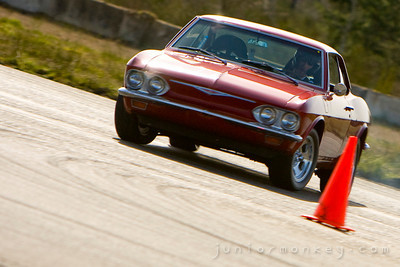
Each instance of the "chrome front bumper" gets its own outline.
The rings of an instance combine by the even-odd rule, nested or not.
[[[276,136],[298,142],[300,142],[304,139],[299,135],[296,135],[292,133],[286,132],[278,128],[269,127],[264,125],[257,122],[248,122],[223,115],[203,109],[198,108],[170,101],[160,96],[149,95],[149,94],[139,91],[129,90],[123,87],[118,90],[118,92],[120,95],[157,104],[160,104],[176,108],[179,108],[184,110],[188,110],[201,113],[205,115],[211,116],[242,126],[249,128],[256,131],[261,132],[267,135],[271,135]]]

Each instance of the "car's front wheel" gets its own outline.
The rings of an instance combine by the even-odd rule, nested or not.
[[[123,96],[119,95],[116,102],[114,118],[115,123],[115,127],[118,135],[122,140],[130,141],[139,144],[148,144],[154,140],[158,133],[157,131],[147,126],[141,125],[139,123],[136,116],[132,114],[127,113],[125,109],[123,100]]]
[[[275,159],[269,164],[269,174],[271,182],[275,185],[279,187],[291,190],[300,190],[305,187],[311,178],[315,169],[317,163],[319,148],[319,137],[317,131],[313,128],[300,147],[296,150],[294,154],[282,156]]]

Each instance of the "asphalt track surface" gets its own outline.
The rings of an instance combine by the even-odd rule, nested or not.
[[[291,192],[273,187],[269,183],[266,166],[241,157],[204,148],[193,154],[169,147],[167,138],[158,136],[152,144],[141,146],[119,140],[114,129],[113,116],[115,101],[12,69],[0,65],[0,266],[264,266],[398,266],[400,259],[400,190],[361,179],[356,179],[349,200],[345,225],[355,229],[355,233],[345,233],[301,218],[301,214],[313,214],[318,204],[318,178],[314,177],[306,189],[300,192]]]

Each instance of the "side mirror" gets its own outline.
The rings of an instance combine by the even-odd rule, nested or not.
[[[342,96],[346,94],[348,89],[345,84],[341,83],[339,83],[334,86],[333,91],[337,96]]]

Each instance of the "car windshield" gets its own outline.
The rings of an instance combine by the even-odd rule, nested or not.
[[[232,61],[270,71],[274,71],[297,80],[320,86],[322,81],[321,61],[322,55],[321,51],[292,41],[250,29],[240,28],[235,26],[207,20],[200,19],[195,23],[171,46],[179,49],[195,51],[206,56],[214,55],[215,58]]]

